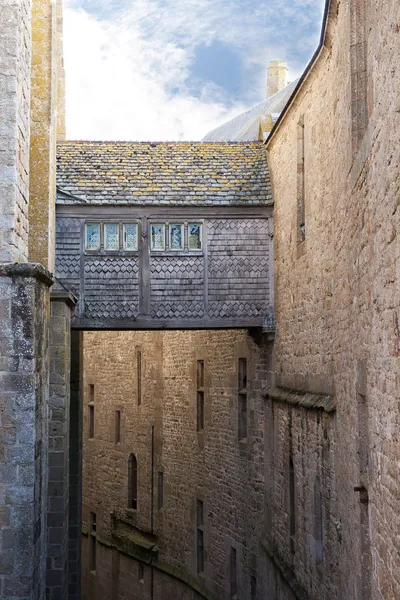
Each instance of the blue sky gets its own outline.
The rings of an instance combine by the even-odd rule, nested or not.
[[[211,129],[265,99],[265,75],[268,62],[275,59],[286,60],[289,67],[289,81],[299,76],[316,48],[321,28],[323,0],[66,0],[64,19],[64,47],[67,76],[67,135],[73,139],[108,139],[163,140],[200,139]]]

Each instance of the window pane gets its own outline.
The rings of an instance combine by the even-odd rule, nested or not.
[[[152,224],[151,227],[151,250],[165,250],[165,224]]]
[[[181,224],[173,224],[169,226],[170,238],[170,248],[173,250],[179,250],[183,249],[183,228]]]
[[[86,224],[86,249],[92,250],[96,250],[100,248],[100,224]]]
[[[189,250],[194,250],[202,248],[202,238],[201,240],[202,226],[199,224],[188,224],[188,244]]]
[[[106,250],[119,250],[119,224],[104,224],[104,246]]]
[[[137,224],[123,224],[123,232],[124,250],[138,250]]]

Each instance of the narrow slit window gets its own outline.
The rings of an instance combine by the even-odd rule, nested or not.
[[[257,580],[255,576],[253,574],[251,577],[251,600],[257,600]]]
[[[85,248],[88,250],[100,250],[100,224],[93,223],[89,223],[85,225]]]
[[[247,439],[247,406],[248,402],[247,389],[247,358],[239,358],[238,365],[238,436],[239,440]]]
[[[158,510],[162,509],[164,505],[164,474],[161,470],[158,474]]]
[[[104,225],[104,249],[110,251],[115,250],[119,250],[119,225],[115,223],[109,223]]]
[[[231,595],[232,600],[237,597],[237,553],[235,548],[231,547],[230,554],[230,579]]]
[[[169,224],[169,246],[171,250],[182,250],[184,246],[183,224]]]
[[[120,410],[116,410],[115,415],[115,443],[117,444],[121,442],[121,412]]]
[[[142,353],[139,349],[137,352],[137,402],[139,406],[141,405],[142,401]]]
[[[95,437],[95,420],[94,407],[93,405],[89,405],[89,438],[92,439]]]
[[[144,583],[144,565],[141,563],[139,563],[138,568],[138,577],[139,583]]]
[[[204,414],[204,361],[200,359],[197,363],[197,431],[201,431],[204,430],[204,421],[205,423]]]
[[[203,501],[197,500],[197,555],[197,573],[200,574],[204,572],[204,506]]]
[[[138,248],[138,228],[137,224],[123,224],[123,249],[129,251],[136,251]]]
[[[202,250],[202,224],[188,223],[188,250]]]
[[[305,156],[304,115],[299,121],[297,127],[297,230],[298,228],[297,237],[298,244],[304,241],[306,235],[305,212]]]
[[[90,542],[89,557],[89,569],[92,573],[96,573],[96,541],[97,543],[96,534],[96,530],[97,526],[96,521],[96,513],[90,512]]]
[[[89,402],[88,406],[89,428],[89,439],[93,439],[95,435],[95,409],[94,405],[95,393],[95,389],[93,384],[89,384]]]
[[[131,454],[129,458],[128,473],[128,508],[135,510],[137,510],[137,500],[138,484],[137,461],[135,454]]]
[[[165,224],[151,224],[151,250],[158,251],[165,250]]]

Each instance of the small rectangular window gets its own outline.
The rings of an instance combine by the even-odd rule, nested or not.
[[[89,385],[89,403],[94,403],[94,385],[90,384]]]
[[[96,572],[96,519],[96,513],[90,512],[90,538],[89,542],[90,546],[89,553],[89,569],[92,573]]]
[[[89,405],[89,438],[92,439],[95,437],[95,422],[94,407],[93,405]]]
[[[121,439],[121,412],[122,411],[118,410],[115,413],[115,443],[120,443]]]
[[[137,224],[123,224],[123,246],[124,250],[132,251],[136,251],[138,248],[138,228]]]
[[[251,577],[251,600],[257,600],[257,581],[255,576],[253,574]]]
[[[110,224],[104,224],[104,250],[119,250],[119,225],[115,223]]]
[[[203,501],[197,500],[197,515],[196,513],[197,521],[197,525],[198,527],[202,527],[204,524],[204,505]]]
[[[188,223],[188,250],[198,250],[202,249],[202,225],[200,224]]]
[[[164,504],[164,476],[163,472],[160,471],[158,474],[158,510],[162,509]]]
[[[165,250],[165,224],[151,224],[151,250],[159,251],[160,250]]]
[[[204,361],[200,359],[197,363],[197,431],[201,431],[204,430],[204,393]]]
[[[239,422],[238,426],[239,430],[238,434],[239,440],[246,439],[247,437],[247,394],[240,393],[238,397]]]
[[[137,353],[137,399],[138,405],[141,405],[142,399],[142,354],[140,350],[138,350]]]
[[[237,556],[236,549],[232,547],[231,546],[230,557],[230,570],[231,598],[236,598],[237,596]]]
[[[247,359],[245,358],[239,358],[238,365],[238,387],[239,391],[241,390],[245,390],[247,387]]]
[[[204,528],[204,506],[203,501],[197,500],[196,517],[197,515],[197,570],[198,574],[204,573]]]
[[[182,250],[184,246],[183,224],[169,224],[169,245],[171,250]]]
[[[144,565],[141,563],[139,563],[138,570],[138,577],[139,583],[144,583]]]
[[[247,358],[239,358],[238,363],[238,434],[239,440],[246,439],[247,437]]]
[[[85,225],[85,248],[88,250],[96,250],[100,249],[100,224],[93,224],[89,223]]]

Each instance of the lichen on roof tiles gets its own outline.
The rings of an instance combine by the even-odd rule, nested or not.
[[[267,204],[272,202],[272,197],[265,148],[259,142],[241,143],[164,142],[102,142],[70,141],[59,143],[57,147],[57,169],[58,203],[71,204],[89,203],[98,204],[116,203],[121,204],[188,204],[205,205],[222,203],[227,204]]]

